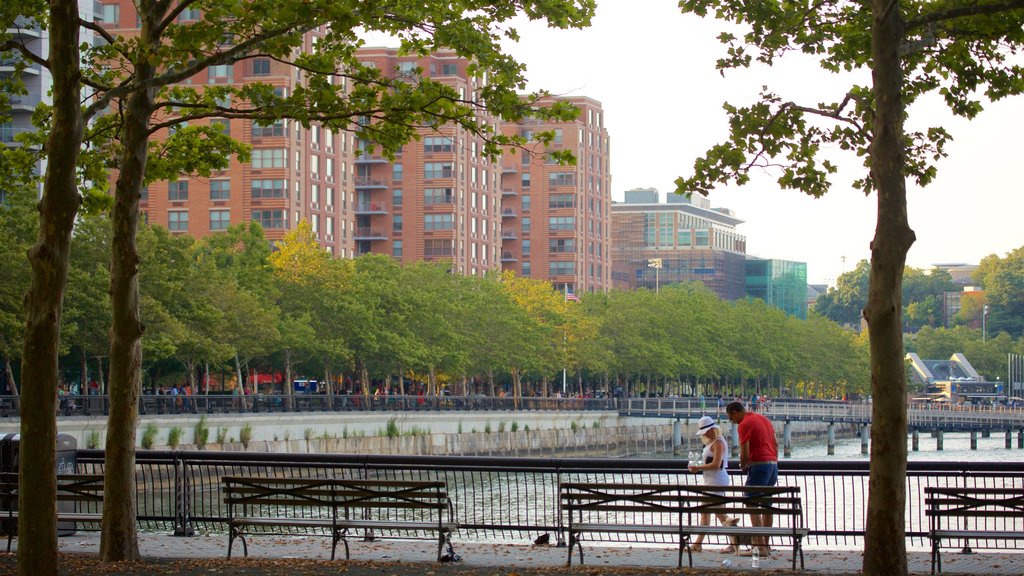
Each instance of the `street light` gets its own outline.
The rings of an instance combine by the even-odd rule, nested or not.
[[[660,269],[662,269],[662,258],[650,258],[646,261],[649,268],[654,268],[656,272],[656,293],[660,293]]]
[[[986,322],[987,316],[989,312],[989,307],[986,303],[983,307],[983,342],[987,341],[986,340]]]

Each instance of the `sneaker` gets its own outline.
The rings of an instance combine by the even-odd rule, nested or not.
[[[735,547],[736,546],[730,545],[720,550],[721,555],[722,554],[733,554],[737,552],[737,551]]]
[[[733,527],[737,526],[739,524],[740,520],[739,518],[732,518],[725,523],[726,526]]]

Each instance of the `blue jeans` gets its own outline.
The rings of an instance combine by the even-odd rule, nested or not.
[[[777,463],[764,463],[754,464],[749,467],[747,471],[747,478],[745,484],[747,486],[775,486],[778,482],[778,468]]]

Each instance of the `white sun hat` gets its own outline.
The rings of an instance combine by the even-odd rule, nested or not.
[[[699,419],[698,424],[698,428],[696,436],[701,436],[711,429],[715,429],[722,430],[718,424],[714,419],[709,416],[704,416]]]

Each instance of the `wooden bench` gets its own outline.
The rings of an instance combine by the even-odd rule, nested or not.
[[[100,523],[102,519],[103,485],[104,479],[102,474],[58,474],[56,478],[57,486],[57,513],[58,529],[74,531],[77,523]],[[10,552],[19,517],[18,504],[18,473],[12,472],[0,473],[0,514],[3,514],[4,529],[7,533],[7,551]]]
[[[795,571],[797,555],[803,570],[804,560],[801,542],[808,532],[803,526],[803,515],[799,487],[761,487],[588,483],[573,482],[560,484],[560,507],[568,516],[567,528],[569,541],[567,565],[571,565],[574,546],[578,548],[581,565],[583,561],[582,535],[586,533],[609,533],[676,536],[679,544],[678,567],[682,566],[683,550],[687,552],[690,568],[692,565],[691,536],[700,534],[733,537],[742,536],[791,539],[793,549],[792,564]],[[772,527],[699,525],[701,513],[740,515],[771,513],[774,517]]]
[[[973,540],[977,546],[986,540],[1024,540],[1024,487],[1007,488],[950,487],[925,487],[925,513],[929,521],[929,537],[931,541],[931,573],[941,572],[941,562],[940,549],[944,540],[958,542],[951,547],[961,547],[966,553],[970,551],[969,543]]]
[[[312,478],[246,477],[222,477],[223,493],[228,510],[229,537],[228,558],[236,538],[242,541],[244,555],[248,555],[246,536],[294,534],[296,529],[319,529],[330,534],[332,542],[331,560],[335,558],[338,541],[344,542],[346,560],[350,557],[348,538],[350,531],[390,531],[433,532],[437,533],[437,560],[442,561],[443,549],[447,545],[450,560],[456,557],[449,537],[457,527],[444,482]]]

